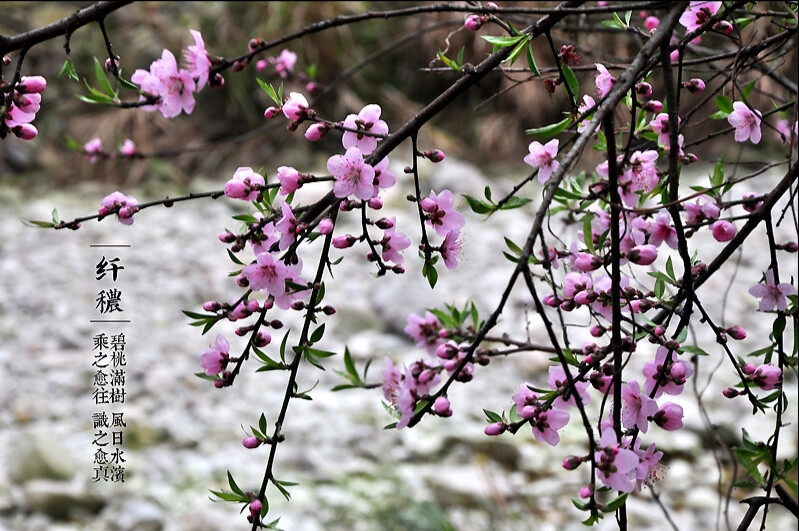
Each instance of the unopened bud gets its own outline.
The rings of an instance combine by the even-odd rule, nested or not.
[[[488,425],[484,430],[485,435],[494,436],[499,435],[503,433],[507,430],[507,424],[500,422],[496,422]]]
[[[739,391],[733,388],[725,388],[722,392],[723,395],[727,398],[733,398],[739,395],[740,393]]]
[[[585,458],[577,456],[571,455],[565,458],[562,465],[564,469],[569,470],[574,470],[580,466],[583,462]]]

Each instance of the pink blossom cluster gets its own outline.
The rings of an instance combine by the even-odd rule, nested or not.
[[[190,115],[195,106],[194,93],[201,91],[208,82],[212,63],[211,59],[205,48],[204,41],[199,31],[189,30],[196,44],[188,46],[183,53],[185,69],[179,69],[175,56],[168,50],[164,49],[161,58],[151,63],[149,71],[137,69],[131,77],[132,82],[139,85],[145,94],[157,98],[155,103],[142,106],[145,111],[160,111],[165,118],[173,118],[184,112]],[[147,97],[143,94],[139,101],[147,101]]]
[[[284,79],[294,74],[295,65],[298,57],[297,54],[287,49],[283,49],[277,58],[271,57],[257,61],[256,64],[256,68],[258,72],[264,72],[270,65],[274,67],[274,73]]]
[[[116,191],[103,198],[99,211],[99,219],[114,212],[118,221],[123,224],[128,225],[132,225],[134,221],[133,216],[139,209],[139,205],[137,200],[131,196],[127,196],[118,191]]]
[[[46,79],[42,76],[22,76],[14,89],[9,108],[2,107],[5,111],[4,116],[4,125],[16,136],[24,140],[30,140],[38,136],[38,129],[31,123],[40,109],[41,99],[41,93],[46,89]]]
[[[83,151],[84,156],[89,162],[93,164],[104,158],[111,158],[117,155],[114,153],[108,153],[103,150],[103,144],[101,139],[96,137],[84,144]],[[119,154],[124,157],[129,158],[137,157],[137,150],[134,142],[130,139],[126,139],[119,148]]]

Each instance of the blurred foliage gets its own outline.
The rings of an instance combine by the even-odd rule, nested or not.
[[[282,81],[271,69],[258,73],[254,64],[240,72],[225,71],[225,87],[205,90],[196,95],[197,106],[192,115],[166,120],[158,113],[85,104],[74,96],[87,91],[82,84],[56,76],[65,60],[64,39],[55,39],[29,50],[22,74],[47,76],[48,86],[35,122],[41,135],[30,143],[11,138],[0,143],[0,179],[22,186],[39,184],[63,186],[89,180],[120,189],[151,182],[182,189],[195,176],[224,182],[238,166],[262,167],[271,176],[279,165],[295,165],[308,172],[323,167],[327,156],[340,148],[339,136],[334,134],[313,145],[301,138],[305,125],[289,136],[282,118],[266,121],[262,114],[269,101],[256,83],[255,76],[277,85]],[[501,34],[500,27],[488,25],[476,33],[463,30],[464,13],[436,13],[407,17],[371,20],[318,32],[284,45],[298,54],[297,72],[316,71],[316,80],[322,88],[313,104],[322,118],[341,119],[368,103],[379,102],[388,126],[394,130],[457,79],[452,71],[425,72],[421,69],[441,65],[435,54],[443,49],[452,58],[463,48],[464,62],[476,64],[492,50],[480,35]],[[370,10],[381,11],[418,4],[405,2],[135,2],[109,15],[105,23],[127,79],[138,68],[147,69],[166,47],[180,59],[181,50],[193,43],[188,29],[200,29],[210,54],[230,58],[246,53],[250,38],[274,39],[321,20]],[[493,73],[423,129],[419,144],[422,149],[438,148],[485,168],[499,163],[518,167],[530,141],[522,131],[558,121],[569,108],[564,89],[547,93],[540,78],[519,84],[530,76],[524,73]],[[596,30],[577,17],[553,37],[556,48],[565,43],[574,43],[585,64],[622,62],[640,46],[637,36]],[[1,2],[0,34],[14,35],[60,19],[90,2]],[[188,149],[181,153],[138,161],[106,160],[91,165],[67,145],[70,137],[79,145],[100,136],[107,151],[114,151],[129,137],[143,153]],[[70,42],[71,55],[79,76],[91,80],[93,57],[108,57],[97,23],[76,30]],[[780,90],[763,77],[751,101],[764,110]],[[541,70],[554,66],[546,39],[535,40],[535,57]],[[576,70],[585,90],[592,94],[594,70]],[[723,141],[703,146],[703,156],[711,158],[730,145]],[[755,23],[747,27],[747,35],[765,36],[778,30]],[[714,72],[703,66],[686,72],[687,77],[709,77]],[[694,134],[719,129],[716,124],[698,121]],[[689,108],[702,98],[684,91],[682,106]],[[297,90],[307,94],[303,83],[286,80],[286,91]],[[600,160],[601,154],[591,153],[581,163],[590,168]],[[513,17],[514,24],[521,28],[538,17]],[[409,147],[402,147],[394,157],[409,157]],[[266,52],[276,58],[283,45]],[[796,62],[795,48],[785,63]],[[702,42],[707,47],[728,42]],[[323,89],[333,84],[337,87],[327,93]],[[135,94],[128,91],[127,100],[135,100]],[[538,1],[538,7],[556,4]],[[354,68],[346,79],[338,77]]]

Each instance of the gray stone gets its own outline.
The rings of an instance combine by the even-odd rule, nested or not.
[[[106,512],[113,511],[113,516],[106,515],[114,524],[114,529],[120,531],[163,531],[165,524],[165,514],[163,509],[158,505],[150,501],[139,499],[129,499],[124,502],[120,508],[110,508]]]
[[[58,520],[72,519],[94,515],[105,505],[105,499],[90,492],[73,482],[56,481],[48,479],[36,479],[28,482],[24,487],[22,505],[29,511],[43,514]]]
[[[75,475],[77,468],[77,463],[55,435],[49,432],[22,433],[17,438],[8,457],[9,472],[12,479],[22,482],[38,478],[64,480],[69,480]]]

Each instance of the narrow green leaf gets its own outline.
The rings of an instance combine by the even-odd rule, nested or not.
[[[310,342],[312,343],[316,343],[321,340],[324,334],[325,327],[324,323],[314,330],[310,337]]]
[[[587,214],[583,220],[583,227],[584,241],[588,250],[590,254],[596,254],[593,242],[592,233],[593,235],[592,227],[592,223],[594,216],[593,214]]]
[[[509,210],[518,208],[526,204],[530,203],[533,199],[514,196],[511,196],[500,208],[500,210]]]
[[[452,69],[458,72],[462,72],[462,68],[455,62],[450,59],[440,51],[437,54],[439,59],[443,64]]]
[[[27,226],[33,227],[46,228],[52,228],[55,226],[52,222],[36,220],[22,220],[22,223]]]
[[[64,63],[58,75],[59,78],[63,76],[63,75],[67,75],[67,77],[76,81],[80,81],[73,64],[72,60],[69,58],[67,58]]]
[[[463,195],[472,211],[478,214],[487,214],[494,211],[495,207],[490,204],[483,201],[467,194],[463,194]]]
[[[113,88],[106,74],[105,68],[99,61],[95,56],[94,59],[94,71],[95,77],[101,89],[108,95],[113,98],[117,97],[117,92]]]
[[[541,76],[540,72],[535,61],[532,50],[532,42],[529,42],[527,49],[527,58],[528,66],[531,71],[533,75],[540,78]]]
[[[627,27],[616,12],[611,13],[613,17],[613,21],[617,24],[619,28],[622,28]]]
[[[559,122],[542,127],[525,130],[525,134],[539,140],[549,139],[555,136],[564,130],[569,126],[571,120],[567,117]]]
[[[228,471],[227,472],[227,473],[229,485],[233,491],[234,492],[241,495],[244,495],[244,493],[240,487],[238,486],[233,478],[232,474]]]
[[[489,423],[502,422],[502,419],[501,415],[500,415],[495,412],[485,409],[483,409],[484,412]]]
[[[481,36],[481,38],[493,45],[501,47],[506,47],[515,46],[522,40],[529,38],[525,35],[520,35],[518,36],[512,36],[508,37],[504,36]]]
[[[672,259],[671,257],[668,257],[666,264],[666,271],[669,277],[672,281],[676,281],[676,277],[673,266]]]
[[[578,105],[579,101],[579,83],[572,69],[567,65],[563,64],[562,67],[564,79],[565,82],[571,92],[573,100],[574,105]]]
[[[526,39],[522,39],[516,46],[512,51],[509,56],[506,60],[508,62],[512,65],[518,58],[525,49],[527,45],[528,41]]]

